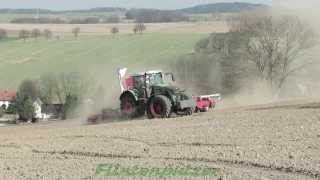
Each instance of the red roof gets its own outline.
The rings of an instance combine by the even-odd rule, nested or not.
[[[10,91],[6,90],[4,91],[0,91],[0,101],[13,101],[16,97],[16,92],[14,91]]]

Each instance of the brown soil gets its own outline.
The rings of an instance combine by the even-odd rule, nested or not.
[[[0,128],[0,179],[99,179],[108,178],[95,175],[95,170],[98,164],[105,163],[119,164],[125,167],[137,165],[143,167],[161,167],[171,165],[177,165],[206,166],[220,169],[217,179],[320,179],[320,109],[319,102],[291,101],[273,104],[217,110],[207,113],[197,114],[191,117],[186,117],[163,120],[144,120],[120,122],[96,125],[83,125],[76,120],[45,123],[34,125],[17,126]]]

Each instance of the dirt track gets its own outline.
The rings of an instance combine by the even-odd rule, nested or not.
[[[133,34],[132,30],[135,24],[129,23],[119,23],[117,24],[0,24],[0,27],[5,29],[9,32],[16,33],[22,29],[31,30],[37,28],[41,30],[48,29],[52,31],[57,35],[66,33],[71,34],[71,29],[78,26],[81,30],[81,34],[86,34],[90,35],[99,34],[108,34],[111,28],[115,27],[119,28],[121,34]],[[147,28],[146,32],[157,33],[206,33],[204,34],[215,32],[224,32],[228,31],[228,27],[226,22],[220,21],[214,21],[215,22],[180,23],[150,23],[146,24]]]
[[[105,163],[118,163],[124,166],[161,167],[171,165],[190,165],[196,167],[206,165],[220,170],[216,179],[320,179],[320,103],[303,103],[291,102],[289,103],[259,106],[253,106],[223,110],[218,110],[205,114],[200,114],[190,117],[165,120],[146,120],[85,126],[75,122],[71,121],[30,126],[8,127],[0,127],[0,179],[97,179],[110,178],[95,175],[95,170],[98,164]]]

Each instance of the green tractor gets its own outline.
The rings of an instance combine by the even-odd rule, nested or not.
[[[125,75],[126,69],[119,69],[119,77],[121,89],[120,104],[121,114],[127,118],[134,118],[144,116],[146,113],[149,119],[158,118],[168,118],[174,113],[181,115],[191,115],[195,109],[195,102],[193,98],[185,93],[185,91],[173,86],[166,82],[167,80],[171,81],[175,81],[172,73],[163,73],[160,71],[149,71],[144,73],[131,75],[126,78],[124,83],[123,78]]]

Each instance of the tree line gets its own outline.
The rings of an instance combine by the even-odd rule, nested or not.
[[[39,29],[36,28],[32,30],[31,31],[23,29],[19,31],[18,38],[23,40],[25,43],[28,38],[34,38],[35,41],[37,41],[39,37],[43,36],[44,38],[48,40],[52,38],[53,34],[53,32],[49,29],[45,29],[42,31]]]
[[[97,17],[75,18],[67,20],[66,19],[56,18],[57,17],[53,18],[29,18],[30,17],[24,18],[15,18],[10,21],[10,23],[17,24],[102,24],[107,23],[105,24],[112,23],[118,23],[120,22],[120,18],[118,16],[112,15],[114,16],[105,17],[101,18]]]
[[[189,17],[184,15],[181,13],[173,11],[169,11],[150,9],[132,9],[128,11],[127,11],[125,15],[127,19],[135,20],[136,22],[145,23],[157,23],[172,22],[176,22],[189,21]]]
[[[39,29],[36,28],[30,31],[28,30],[24,30],[24,29],[19,31],[18,36],[19,39],[23,39],[24,43],[25,42],[27,38],[34,38],[36,40],[41,36],[46,37],[44,38],[49,39],[51,38],[53,34],[51,30],[47,29],[45,29],[42,31]],[[0,40],[3,39],[7,38],[8,36],[7,30],[1,28],[0,31]]]
[[[130,9],[125,14],[125,18],[129,20],[133,20],[137,23],[155,23],[176,22],[181,22],[190,21],[189,17],[181,13],[174,11],[169,11],[149,9]],[[119,16],[115,15],[111,15],[106,17],[83,17],[68,19],[64,19],[56,17],[42,17],[38,18],[28,17],[21,17],[12,19],[9,23],[20,24],[92,24],[115,23],[119,23],[121,20]]]
[[[39,39],[37,38],[43,37],[48,40],[52,38],[53,36],[53,32],[49,29],[45,29],[42,31],[39,29],[36,28],[30,31],[25,29],[20,30],[17,37],[25,42],[28,40],[26,39],[32,38],[36,41]],[[144,34],[142,33],[146,30],[146,26],[142,23],[138,23],[136,24],[135,24],[132,30],[134,34]],[[71,32],[75,38],[79,38],[78,37],[81,32],[81,28],[79,27],[75,27],[71,29]],[[3,39],[7,38],[8,36],[7,30],[0,28],[0,40]],[[110,34],[115,35],[119,33],[120,31],[120,29],[116,27],[112,27],[110,30]],[[59,39],[59,36],[57,36],[57,39]]]

